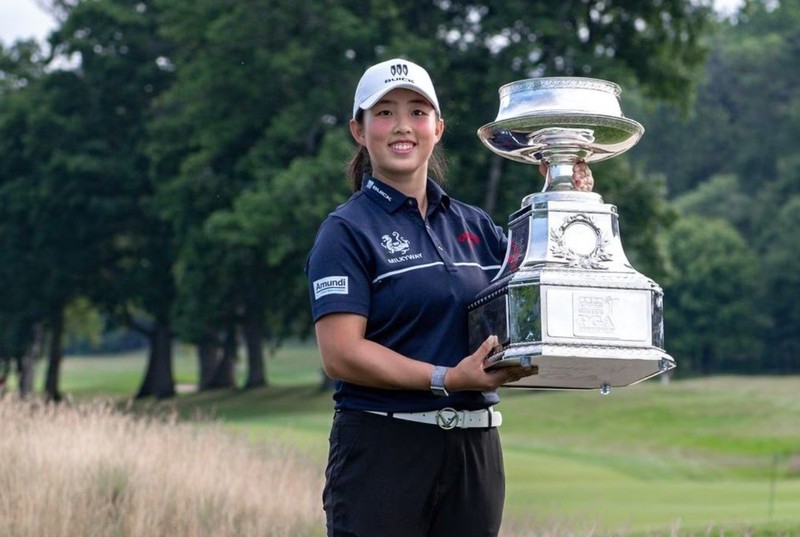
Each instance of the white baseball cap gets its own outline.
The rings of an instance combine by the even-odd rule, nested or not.
[[[441,115],[440,109],[432,81],[426,70],[417,64],[403,59],[395,58],[372,66],[365,71],[358,84],[355,94],[353,112],[353,118],[355,119],[359,109],[368,110],[373,106],[387,93],[396,88],[404,88],[412,90],[424,96],[432,105],[438,114]]]

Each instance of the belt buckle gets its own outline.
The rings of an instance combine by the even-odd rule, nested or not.
[[[437,411],[435,417],[437,426],[444,430],[450,430],[456,428],[459,424],[460,412],[451,407],[446,407]]]

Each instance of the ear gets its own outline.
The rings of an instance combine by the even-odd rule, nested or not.
[[[361,145],[366,146],[366,142],[363,124],[359,122],[352,118],[349,123],[350,131],[352,136],[357,143]]]
[[[438,118],[437,121],[435,132],[437,144],[441,138],[443,134],[445,126],[445,122],[442,118]]]

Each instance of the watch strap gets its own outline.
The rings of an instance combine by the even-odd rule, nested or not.
[[[445,387],[445,378],[448,367],[438,366],[434,366],[431,378],[431,384],[430,388],[432,393],[438,396],[448,396],[449,394]]]

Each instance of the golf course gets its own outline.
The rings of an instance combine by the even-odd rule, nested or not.
[[[800,536],[800,377],[740,377],[680,378],[666,383],[656,379],[601,395],[597,392],[549,392],[502,389],[500,409],[505,416],[501,431],[507,476],[504,536],[578,535],[727,535]],[[321,474],[324,467],[332,408],[331,393],[320,390],[320,368],[316,348],[311,344],[290,344],[268,358],[270,387],[252,390],[222,390],[197,393],[194,389],[196,362],[190,348],[178,347],[175,361],[179,395],[171,400],[125,402],[135,391],[144,369],[144,352],[115,356],[69,357],[63,365],[62,389],[74,402],[110,398],[133,414],[176,414],[178,421],[201,422],[259,444],[276,443],[290,447]]]

